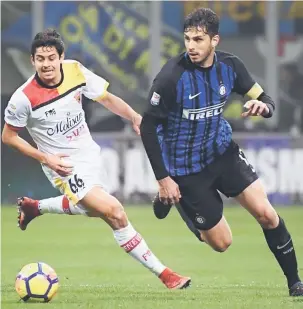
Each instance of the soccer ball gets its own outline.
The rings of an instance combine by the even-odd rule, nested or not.
[[[31,300],[36,301],[49,302],[53,298],[57,291],[59,286],[59,281],[57,275],[54,270],[48,265],[39,261],[38,263],[32,263],[28,264],[21,269],[16,278],[15,287],[18,294],[23,301]]]

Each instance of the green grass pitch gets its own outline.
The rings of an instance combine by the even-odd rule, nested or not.
[[[62,215],[45,215],[33,221],[24,233],[16,227],[16,207],[2,207],[2,308],[7,309],[35,308],[62,309],[90,308],[107,309],[157,309],[189,309],[270,309],[303,308],[303,300],[288,297],[284,276],[267,247],[261,229],[247,212],[239,207],[225,209],[225,215],[231,226],[233,233],[233,244],[226,253],[216,253],[206,245],[199,242],[187,229],[175,210],[171,212],[167,219],[160,221],[153,216],[151,207],[134,207],[128,206],[127,212],[132,223],[143,236],[156,255],[166,264],[178,272],[192,277],[192,285],[188,290],[169,291],[159,280],[120,249],[114,241],[110,228],[99,219]],[[57,296],[48,304],[24,303],[19,300],[14,288],[15,276],[23,265],[36,261],[42,261],[52,266],[57,272],[61,285]],[[279,208],[279,212],[285,220],[294,240],[301,274],[303,277],[303,207]]]

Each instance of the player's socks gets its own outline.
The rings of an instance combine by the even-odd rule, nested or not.
[[[279,217],[279,223],[277,227],[273,229],[263,229],[264,234],[269,247],[275,256],[287,279],[289,288],[295,284],[300,281],[298,273],[298,269],[296,256],[294,246],[290,235],[286,227],[283,219]]]
[[[152,272],[158,276],[163,272],[166,268],[159,260],[151,251],[148,247],[145,241],[142,237],[133,227],[129,221],[127,226],[121,229],[113,231],[114,237],[119,245],[129,254]]]
[[[39,204],[38,207],[41,214],[49,213],[58,214],[79,215],[86,215],[86,211],[81,208],[76,206],[73,206],[71,202],[63,195],[57,197],[39,200]]]

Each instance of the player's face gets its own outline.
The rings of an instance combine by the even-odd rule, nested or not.
[[[192,62],[198,65],[205,66],[203,65],[209,66],[212,64],[215,47],[216,47],[219,41],[219,36],[217,35],[211,38],[209,35],[204,32],[202,28],[190,28],[184,32],[184,36],[185,46],[188,54]],[[209,63],[206,62],[211,62]]]
[[[41,47],[37,48],[34,57],[32,57],[32,62],[40,78],[47,84],[55,84],[59,82],[61,78],[61,74],[60,70],[64,55],[60,57],[55,47],[51,46],[47,46],[45,47]]]

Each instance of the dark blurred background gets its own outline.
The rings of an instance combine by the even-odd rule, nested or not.
[[[29,47],[34,34],[48,27],[55,27],[62,35],[66,45],[66,58],[79,60],[88,68],[110,81],[110,91],[121,97],[141,114],[147,106],[146,96],[153,78],[164,62],[183,51],[183,17],[197,7],[209,7],[215,10],[221,18],[221,41],[219,49],[234,53],[243,60],[253,76],[274,99],[277,106],[276,116],[269,120],[257,117],[244,120],[240,117],[245,99],[236,95],[230,99],[225,109],[224,115],[232,125],[235,138],[247,152],[250,160],[256,167],[269,192],[272,202],[276,204],[302,204],[303,186],[303,144],[301,136],[303,129],[303,2],[297,1],[264,2],[258,1],[211,1],[107,2],[103,1],[95,2],[53,2],[1,1],[1,117],[3,126],[3,112],[12,93],[34,73],[30,63]],[[139,140],[133,133],[129,124],[97,104],[84,99],[84,107],[88,123],[95,139],[103,147],[111,191],[122,199],[131,202],[148,201],[156,189],[154,178]],[[39,198],[52,196],[58,194],[47,181],[37,163],[2,145],[1,175],[2,202],[13,202],[17,196],[27,195]],[[27,132],[23,132],[23,137],[30,141]]]

